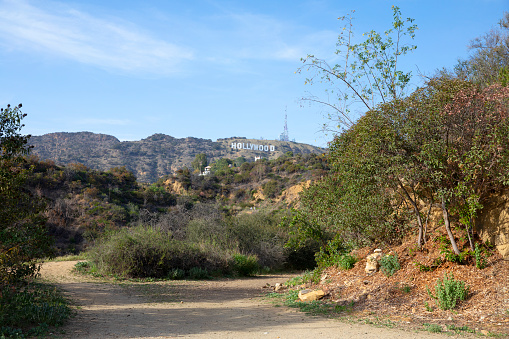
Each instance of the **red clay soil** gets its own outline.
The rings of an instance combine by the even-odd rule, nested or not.
[[[509,261],[504,261],[495,249],[487,259],[488,265],[483,269],[478,269],[473,262],[461,265],[445,261],[431,271],[422,271],[416,263],[428,266],[432,266],[435,259],[445,257],[440,252],[437,235],[428,241],[421,251],[417,249],[413,238],[399,246],[390,248],[382,248],[384,254],[392,253],[397,255],[402,268],[389,278],[380,272],[369,275],[365,273],[366,257],[376,248],[365,248],[355,252],[356,257],[363,259],[356,263],[354,268],[346,271],[335,268],[328,268],[322,276],[322,283],[317,286],[325,290],[330,302],[347,305],[354,301],[352,315],[375,320],[387,319],[403,326],[420,327],[425,323],[438,324],[445,328],[447,325],[464,326],[483,334],[493,333],[509,335]],[[453,275],[456,280],[464,281],[469,288],[469,294],[466,300],[459,303],[454,310],[440,310],[434,299],[429,296],[427,289],[435,293],[435,286],[438,279],[443,279],[445,273]],[[433,310],[429,311],[430,306]]]

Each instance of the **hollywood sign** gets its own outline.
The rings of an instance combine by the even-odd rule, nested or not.
[[[275,146],[273,145],[262,145],[247,143],[235,143],[235,142],[231,144],[231,148],[233,149],[240,150],[252,150],[257,151],[274,152],[275,150]]]

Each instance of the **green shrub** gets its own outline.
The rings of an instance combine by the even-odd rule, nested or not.
[[[442,282],[439,278],[435,286],[435,294],[434,296],[428,287],[427,290],[429,296],[436,300],[438,307],[443,310],[447,310],[455,308],[458,302],[466,299],[468,295],[469,291],[469,287],[465,286],[465,282],[455,280],[452,274],[449,277],[446,273]]]
[[[235,254],[232,259],[233,259],[233,269],[238,275],[243,276],[250,276],[255,274],[259,271],[260,267],[258,260],[256,256],[252,255],[247,256],[242,254]]]
[[[194,267],[198,267],[209,270],[226,270],[227,266],[226,254],[219,249],[177,240],[173,239],[171,233],[144,226],[138,226],[130,229],[122,229],[100,240],[89,252],[90,259],[103,274],[113,274],[121,277],[142,278],[148,277],[163,278],[168,276],[174,269],[189,270]]]
[[[357,262],[357,258],[347,253],[348,249],[344,244],[342,239],[338,237],[331,240],[316,253],[315,257],[318,267],[324,268],[332,266],[337,266],[341,269],[346,270],[353,268],[355,263]]]
[[[381,271],[388,277],[394,275],[395,272],[401,268],[398,259],[397,255],[386,255],[381,258],[379,262],[381,267]]]
[[[189,270],[189,277],[192,279],[200,280],[209,278],[209,273],[207,269],[204,269],[200,267],[194,267]]]
[[[11,286],[3,287],[0,291],[0,325],[0,338],[9,337],[20,338],[36,336],[43,336],[49,332],[49,326],[61,326],[71,316],[72,312],[68,300],[64,298],[60,292],[50,285],[35,283],[25,286],[16,288]]]
[[[185,275],[185,271],[179,268],[175,268],[169,271],[168,278],[172,280],[177,280],[184,279]]]
[[[487,262],[484,251],[483,250],[479,245],[480,244],[475,244],[475,248],[473,253],[474,255],[475,260],[475,264],[478,269],[483,269],[487,266]]]
[[[274,179],[271,180],[262,185],[264,195],[269,198],[273,198],[280,194],[282,189],[282,184],[278,181]]]
[[[349,254],[345,254],[340,257],[338,261],[338,265],[341,269],[346,270],[352,269],[357,261],[357,258]]]

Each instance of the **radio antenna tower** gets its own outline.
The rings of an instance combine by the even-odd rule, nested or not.
[[[282,134],[280,136],[280,141],[290,141],[289,138],[289,136],[287,124],[287,109],[285,106],[285,115],[284,130]]]

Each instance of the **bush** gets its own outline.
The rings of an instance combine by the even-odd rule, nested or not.
[[[49,332],[49,326],[61,326],[70,317],[72,312],[68,300],[63,297],[61,293],[52,286],[44,284],[36,283],[21,288],[3,287],[0,291],[0,325],[0,338],[9,337],[20,338],[36,336],[42,336]]]
[[[337,266],[341,269],[346,270],[353,268],[355,263],[357,262],[357,258],[347,253],[348,249],[344,244],[340,237],[337,237],[329,241],[328,241],[326,245],[322,247],[316,255],[316,261],[319,267],[324,268],[332,266]]]
[[[468,295],[469,291],[469,287],[465,286],[465,282],[455,280],[452,274],[449,277],[446,273],[442,282],[439,278],[435,286],[435,294],[434,296],[428,287],[427,290],[429,296],[436,300],[438,307],[443,310],[447,310],[455,308],[458,302],[466,299]]]
[[[185,271],[181,269],[177,268],[175,268],[171,270],[168,275],[168,278],[172,280],[179,280],[184,278],[185,276]]]
[[[209,278],[209,273],[207,269],[204,269],[200,267],[194,267],[189,270],[189,277],[192,279],[200,280]]]
[[[224,251],[232,253],[243,253],[247,255],[253,255],[258,258],[258,262],[262,267],[279,268],[284,264],[288,256],[287,252],[283,247],[286,240],[286,233],[279,228],[279,217],[260,212],[249,214],[243,214],[236,216],[223,219],[208,220],[198,219],[190,222],[186,232],[186,240],[193,243],[206,244],[217,247]]]
[[[101,273],[117,275],[121,277],[150,277],[161,278],[166,277],[176,269],[187,270],[196,267],[213,270],[226,270],[227,262],[225,254],[213,249],[173,239],[171,233],[144,226],[138,226],[133,228],[120,230],[99,241],[97,245],[89,251],[90,259],[98,268]]]
[[[357,261],[357,258],[351,255],[347,254],[345,254],[340,257],[338,261],[338,265],[341,269],[346,270],[352,269]]]
[[[487,266],[486,251],[482,251],[484,250],[478,245],[480,244],[475,244],[475,248],[473,252],[475,260],[475,264],[478,269],[483,269]]]
[[[388,277],[394,275],[395,272],[401,268],[398,259],[397,255],[386,255],[381,258],[379,262],[381,267],[381,271]]]
[[[282,184],[276,180],[274,179],[273,179],[269,181],[262,185],[264,195],[269,198],[274,198],[281,193],[282,189]]]
[[[252,255],[247,256],[242,254],[235,254],[232,259],[233,259],[233,270],[240,276],[250,276],[256,274],[260,268],[260,265],[258,264],[258,260],[256,256]]]

